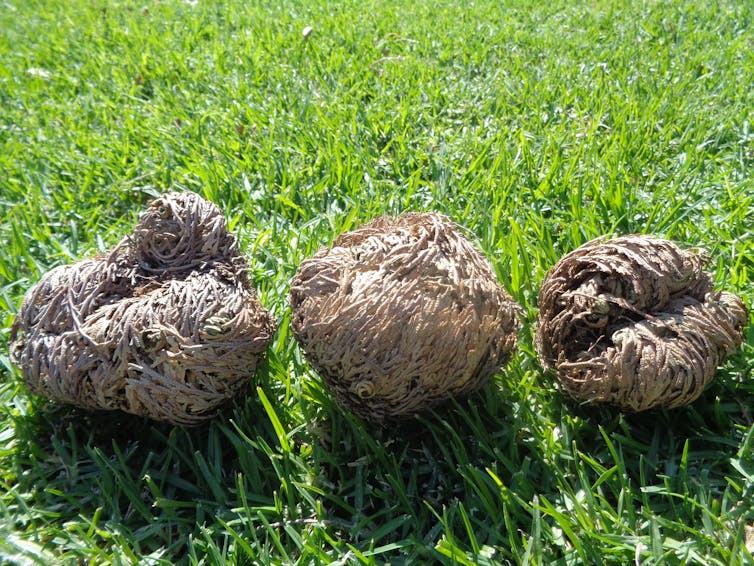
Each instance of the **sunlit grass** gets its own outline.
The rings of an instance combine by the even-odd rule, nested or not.
[[[556,259],[594,236],[643,232],[707,250],[717,285],[751,299],[754,288],[754,115],[754,5],[744,2],[543,2],[253,1],[6,1],[0,8],[0,433],[0,555],[7,563],[298,564],[354,563],[563,564],[751,563],[746,526],[754,527],[753,331],[699,400],[686,409],[637,415],[580,406],[563,398],[537,361],[532,342],[538,286]],[[194,190],[220,205],[248,258],[262,301],[279,318],[280,330],[248,397],[205,427],[186,431],[122,415],[85,413],[28,396],[6,353],[11,321],[26,289],[51,267],[99,253],[128,233],[146,202],[165,190]],[[519,352],[508,368],[477,394],[392,429],[378,430],[339,410],[304,360],[288,328],[287,287],[298,263],[323,244],[376,215],[405,210],[439,210],[468,227],[524,313]]]

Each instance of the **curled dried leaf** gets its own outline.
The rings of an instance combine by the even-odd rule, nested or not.
[[[193,425],[213,416],[218,407],[244,390],[266,350],[276,326],[269,312],[261,306],[249,282],[245,263],[218,207],[189,192],[164,194],[142,214],[133,235],[125,237],[113,250],[102,256],[53,269],[28,291],[13,326],[10,352],[14,363],[20,367],[29,390],[54,400],[92,409],[120,410],[179,425]]]
[[[442,215],[409,213],[397,218],[377,218],[360,229],[340,235],[331,248],[324,248],[300,264],[291,286],[292,329],[308,358],[340,402],[359,416],[375,421],[412,414],[434,406],[450,397],[476,390],[508,361],[515,347],[519,323],[512,298],[501,288],[488,262],[457,225]]]
[[[612,404],[629,411],[641,411],[658,407],[677,407],[693,402],[714,377],[717,367],[741,344],[748,313],[742,299],[730,293],[714,291],[711,275],[703,270],[704,256],[689,250],[683,250],[670,241],[639,235],[631,235],[609,240],[594,240],[563,257],[547,274],[539,296],[539,316],[536,340],[539,357],[545,367],[555,370],[559,383],[568,394],[578,401]]]

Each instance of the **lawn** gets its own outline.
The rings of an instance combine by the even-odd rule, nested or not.
[[[754,3],[735,1],[595,1],[263,0],[7,0],[0,5],[0,544],[1,564],[679,564],[742,564],[754,562],[754,324],[703,395],[688,408],[634,415],[570,402],[538,362],[533,345],[539,287],[548,269],[563,255],[597,235],[647,233],[706,250],[717,286],[752,300],[754,288]],[[237,236],[262,302],[280,323],[266,361],[243,398],[205,426],[186,430],[120,414],[83,412],[29,395],[8,356],[10,325],[26,290],[49,269],[103,252],[131,230],[140,212],[156,195],[169,190],[193,190],[220,206]],[[479,392],[387,429],[366,424],[338,407],[304,358],[289,329],[288,286],[298,264],[340,234],[378,215],[405,211],[440,211],[467,227],[524,313],[518,351],[509,365]]]

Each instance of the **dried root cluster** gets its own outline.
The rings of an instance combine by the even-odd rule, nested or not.
[[[441,215],[409,213],[396,219],[378,218],[358,230],[340,235],[331,248],[323,248],[300,265],[291,285],[292,328],[305,353],[339,401],[356,414],[373,421],[412,414],[431,407],[451,397],[476,390],[508,360],[514,348],[519,324],[513,299],[501,288],[487,260],[452,221]]]
[[[562,388],[575,399],[586,402],[609,403],[629,411],[641,411],[658,407],[679,407],[695,400],[714,376],[718,365],[741,344],[748,315],[744,303],[734,294],[714,291],[711,275],[703,271],[703,257],[693,252],[680,249],[670,241],[637,235],[608,240],[594,240],[562,258],[548,273],[539,296],[539,319],[536,340],[539,356],[544,366],[555,370]]]
[[[179,425],[192,425],[212,416],[221,405],[244,390],[264,354],[276,326],[269,312],[261,306],[248,278],[246,263],[218,208],[197,195],[188,193],[169,193],[154,201],[141,216],[135,231],[104,256],[52,269],[27,293],[13,326],[10,347],[13,361],[20,367],[29,390],[54,400],[94,409],[116,409]]]

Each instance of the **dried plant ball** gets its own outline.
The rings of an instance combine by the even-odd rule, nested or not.
[[[248,388],[249,380],[263,356],[277,326],[268,311],[261,306],[248,278],[247,265],[218,208],[192,192],[166,194],[153,202],[140,218],[136,230],[105,255],[52,269],[27,293],[12,328],[10,349],[13,362],[20,367],[29,391],[57,401],[92,409],[119,410],[178,425],[194,425],[213,416],[219,407]]]
[[[432,407],[449,398],[476,390],[508,361],[515,346],[519,323],[513,301],[499,284],[487,260],[463,233],[461,228],[440,214],[407,213],[397,218],[377,218],[360,229],[340,235],[331,248],[324,248],[300,264],[291,286],[292,329],[307,356],[340,403],[362,418],[377,422],[413,414]]]
[[[704,257],[692,251],[681,249],[670,241],[639,235],[631,235],[610,240],[595,239],[563,257],[547,274],[539,296],[539,315],[536,343],[540,360],[546,368],[554,369],[562,389],[573,398],[583,402],[612,404],[624,410],[637,412],[661,407],[672,408],[689,404],[697,398],[712,379],[723,360],[740,346],[748,316],[747,309],[740,298],[728,292],[714,292],[711,274],[703,271]]]

